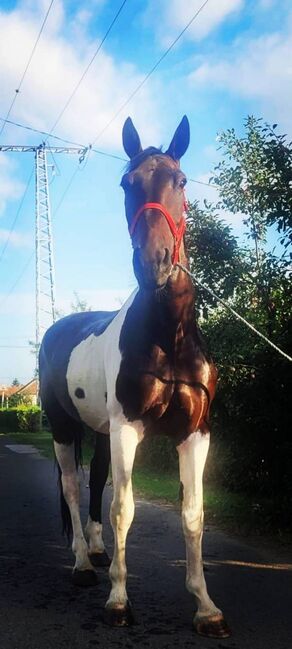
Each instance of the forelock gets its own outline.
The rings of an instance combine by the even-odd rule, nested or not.
[[[130,172],[134,170],[144,162],[149,156],[154,155],[165,155],[162,151],[162,147],[158,148],[154,147],[148,147],[148,148],[142,151],[136,156],[130,160],[126,166],[126,172]]]

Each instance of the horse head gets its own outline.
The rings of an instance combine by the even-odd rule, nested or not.
[[[125,207],[129,230],[132,240],[134,252],[133,257],[133,266],[140,288],[152,290],[156,290],[165,286],[177,262],[183,249],[183,238],[185,227],[185,198],[184,189],[186,182],[186,177],[180,168],[179,161],[189,146],[189,120],[184,116],[175,133],[168,149],[164,152],[157,148],[153,147],[142,149],[139,135],[131,119],[127,118],[123,128],[123,146],[130,159],[126,172],[122,178],[121,185],[125,193]]]

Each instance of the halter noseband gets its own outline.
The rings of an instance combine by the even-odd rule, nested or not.
[[[179,260],[179,251],[180,247],[185,231],[186,227],[186,223],[185,218],[183,213],[179,224],[177,226],[173,218],[166,208],[162,204],[153,202],[149,202],[144,204],[139,208],[134,216],[131,224],[129,227],[129,233],[132,238],[138,221],[142,213],[147,209],[157,209],[163,214],[167,221],[174,238],[174,249],[172,257],[172,264],[176,265]],[[184,204],[184,213],[187,209],[187,203],[185,199]]]

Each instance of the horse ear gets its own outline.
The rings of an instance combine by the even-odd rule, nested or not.
[[[168,149],[165,153],[174,159],[178,161],[183,156],[187,149],[189,145],[190,137],[190,128],[188,119],[185,114],[176,130]]]
[[[128,117],[125,122],[123,128],[122,133],[122,137],[124,149],[130,159],[134,158],[139,153],[143,150],[142,149],[139,135],[130,117]]]

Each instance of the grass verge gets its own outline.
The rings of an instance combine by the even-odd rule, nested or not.
[[[230,493],[223,489],[205,484],[204,497],[205,519],[207,523],[214,523],[229,530],[249,532],[249,527],[253,532],[255,527],[254,513],[256,513],[252,502],[246,496]],[[171,503],[179,508],[179,489],[180,485],[178,475],[173,473],[170,474],[149,468],[136,465],[133,474],[133,485],[135,494],[157,502]],[[46,458],[53,459],[54,453],[51,433],[45,430],[41,432],[21,432],[9,433],[9,437],[16,443],[29,444],[36,446]],[[93,452],[92,444],[85,439],[83,445],[83,465],[89,465]]]

